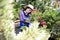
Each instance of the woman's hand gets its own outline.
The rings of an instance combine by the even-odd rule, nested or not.
[[[30,22],[30,19],[27,18],[26,21],[27,23]]]

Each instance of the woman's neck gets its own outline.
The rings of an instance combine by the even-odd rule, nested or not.
[[[26,10],[25,12],[24,10],[25,14],[26,16],[27,14]]]

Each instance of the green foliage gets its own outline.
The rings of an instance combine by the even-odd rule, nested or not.
[[[4,7],[0,9],[1,17],[2,25],[3,33],[6,39],[7,40],[16,40],[13,38],[13,34],[14,30],[13,27],[14,29],[14,23],[12,19],[14,18],[13,11],[12,13],[13,9],[13,4],[10,4],[14,1],[12,0],[7,0],[9,1],[5,0],[4,1],[2,0],[2,5],[3,3],[2,7],[4,5]],[[1,4],[1,3],[0,2],[0,4]],[[6,4],[4,4],[4,3],[5,3]]]
[[[46,8],[45,12],[43,13],[38,13],[38,12],[32,15],[31,17],[33,21],[38,19],[36,18],[39,16],[45,21],[46,21],[48,28],[52,28],[55,23],[56,25],[56,22],[60,21],[60,15],[59,17],[60,13],[55,10],[49,9],[51,8]]]
[[[13,11],[14,15],[14,19],[12,20],[16,20],[18,18],[19,20],[19,13],[21,9],[22,11],[22,7],[23,9],[25,5],[30,4],[35,5],[35,1],[37,0],[19,0],[18,2],[14,2],[14,10]]]
[[[13,11],[14,15],[14,19],[15,21],[18,17],[19,19],[19,14],[18,14],[22,7],[23,8],[25,5],[30,4],[31,4],[38,8],[39,11],[40,9],[40,12],[44,12],[46,10],[45,6],[46,8],[46,3],[48,3],[47,6],[50,6],[51,1],[49,0],[41,0],[43,1],[35,0],[19,0],[18,2],[14,2],[14,10]],[[38,3],[39,3],[39,4],[38,5]]]
[[[59,25],[60,25],[60,12],[57,12],[56,10],[52,9],[50,7],[46,7],[46,9],[44,13],[40,13],[40,12],[39,13],[38,12],[32,15],[31,18],[34,18],[32,19],[34,21],[36,20],[38,21],[37,17],[40,16],[43,20],[46,21],[47,24],[47,28],[49,28],[50,30],[52,30],[53,35],[55,38],[58,38],[57,40],[59,39],[60,40],[59,38],[60,38],[59,34],[60,35],[60,31],[59,28],[60,26]],[[39,15],[38,15],[39,14]]]
[[[59,12],[52,10],[47,10],[43,13],[42,17],[46,22],[49,28],[50,25],[50,27],[54,25],[54,23],[55,25],[57,21],[60,21],[60,17],[59,19],[60,16],[58,16],[59,14]]]
[[[8,0],[0,0],[0,8],[2,8],[6,5]]]
[[[54,27],[53,27],[51,32],[52,36],[52,37],[56,38],[60,38],[60,28],[59,30],[60,26],[60,21],[58,21],[55,25],[54,23]]]
[[[14,16],[13,20],[16,20],[18,18],[19,20],[19,12],[21,9],[20,2],[16,3],[18,2],[14,2],[14,7],[12,8],[14,8],[13,12]]]
[[[14,8],[12,4],[10,4],[10,1],[4,0],[0,0],[0,5],[1,3],[0,8],[0,16],[2,16],[2,20],[1,18],[2,22],[2,24],[4,32],[4,34],[7,40],[17,40],[15,39],[20,40],[26,40],[30,39],[33,40],[37,39],[38,40],[39,39],[44,40],[48,39],[49,35],[50,37],[49,31],[48,31],[44,28],[39,28],[38,30],[38,25],[36,24],[39,24],[35,22],[29,27],[31,28],[22,28],[26,30],[23,30],[23,32],[21,32],[16,36],[14,32],[14,23],[12,19],[14,18],[15,21],[18,17],[19,19],[19,15],[18,14],[20,10],[22,7],[20,3],[20,0],[18,3],[14,2]],[[35,1],[36,3],[37,2],[36,4],[36,5],[41,12],[37,12],[37,13],[31,15],[32,21],[32,22],[37,20],[38,22],[38,16],[42,17],[42,18],[45,22],[46,20],[47,26],[50,30],[54,25],[57,26],[54,24],[58,24],[58,21],[60,25],[60,12],[58,12],[54,10],[50,9],[50,7],[46,7],[45,3],[46,5],[46,2],[49,2],[50,4],[49,0],[48,1],[46,0],[42,0],[41,2],[37,1],[39,2],[36,1],[38,0],[26,0],[28,1],[24,0],[22,0],[26,3],[24,4],[30,4],[28,3],[35,5]],[[60,33],[56,33],[59,35],[60,35]],[[37,4],[38,2],[40,4]],[[54,30],[57,31],[57,30],[58,29]],[[60,31],[59,28],[58,31]],[[14,16],[13,14],[14,12]],[[11,0],[11,1],[12,1],[13,0]],[[48,4],[48,6],[49,6],[49,5]],[[44,13],[41,13],[42,12]],[[16,37],[17,37],[17,38],[16,39]]]
[[[36,21],[34,20],[38,20],[38,16],[41,16],[42,13],[38,12],[31,14],[31,22]]]
[[[46,6],[50,6],[51,2],[51,0],[43,0],[39,1],[39,0],[38,1],[36,0],[36,7],[37,7],[39,11],[43,13],[46,9],[45,8]],[[38,5],[38,3],[39,3],[39,4]]]

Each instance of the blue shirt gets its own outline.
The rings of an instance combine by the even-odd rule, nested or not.
[[[20,12],[20,27],[25,26],[29,26],[30,22],[26,23],[22,22],[21,21],[26,21],[27,17],[30,21],[30,14],[29,12],[26,16],[24,10],[23,10]]]

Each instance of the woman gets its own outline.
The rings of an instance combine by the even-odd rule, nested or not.
[[[20,13],[20,27],[21,29],[24,25],[25,26],[29,27],[30,23],[30,19],[31,21],[30,16],[30,15],[34,7],[33,6],[29,4],[29,5],[26,6]]]

